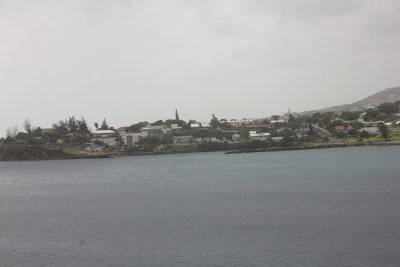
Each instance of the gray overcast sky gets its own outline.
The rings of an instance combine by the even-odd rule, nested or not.
[[[35,126],[47,127],[68,115],[85,116],[91,127],[105,117],[111,126],[118,127],[140,121],[172,118],[177,107],[182,118],[209,121],[213,112],[220,118],[233,119],[265,117],[287,111],[303,111],[356,101],[379,90],[400,85],[400,1],[396,0],[250,0],[246,1],[232,0],[207,1],[201,0],[138,1],[134,0],[36,0],[0,0],[0,136],[4,136],[5,128],[16,125],[20,127],[27,116]]]

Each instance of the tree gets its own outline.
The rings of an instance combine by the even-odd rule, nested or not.
[[[369,132],[368,132],[364,130],[360,132],[360,138],[369,138]]]
[[[96,122],[95,121],[94,125],[97,131],[98,127],[98,123]]]
[[[219,120],[220,124],[220,127],[224,130],[226,130],[227,126],[228,126],[227,121],[226,119],[221,119]]]
[[[76,132],[78,130],[78,126],[77,121],[74,116],[70,117],[69,117],[67,125],[68,127],[68,131],[71,132]]]
[[[83,146],[86,143],[90,142],[90,138],[88,136],[77,134],[73,135],[70,139],[70,142],[71,144]]]
[[[347,125],[341,120],[335,120],[331,122],[326,125],[326,127],[329,128],[327,129],[331,131],[332,130],[337,126],[342,126]]]
[[[218,128],[221,124],[220,122],[215,115],[216,114],[212,114],[212,118],[210,122],[210,125],[214,128]]]
[[[42,131],[40,127],[36,127],[38,128],[34,128],[32,131],[32,136],[37,137],[42,136]]]
[[[281,134],[283,137],[283,138],[280,143],[281,146],[286,147],[290,146],[292,145],[294,140],[292,136],[292,131],[290,129],[286,128],[281,132]]]
[[[32,131],[32,126],[29,118],[25,118],[24,122],[23,127],[28,134],[30,134]]]
[[[19,132],[16,137],[16,139],[21,140],[27,140],[32,137],[27,133],[23,132]]]
[[[270,124],[271,123],[269,119],[264,119],[262,122],[262,124]],[[236,121],[235,119],[234,121]]]
[[[400,100],[397,100],[394,104],[394,106],[395,104],[400,112]]]
[[[140,142],[141,143],[144,150],[147,151],[151,151],[159,145],[161,144],[161,139],[159,137],[155,136],[148,136],[146,137],[141,139]]]
[[[280,116],[278,115],[275,115],[271,116],[272,120],[279,120]]]
[[[309,130],[309,134],[312,135],[314,132],[311,122],[308,123]]]
[[[179,117],[177,109],[175,111],[175,120],[178,121],[180,120]]]
[[[89,129],[88,128],[87,123],[83,116],[80,118],[82,119],[77,121],[78,126],[78,130],[83,133],[89,133]]]
[[[192,137],[198,138],[215,137],[216,137],[216,130],[214,129],[200,129],[196,131],[193,132],[195,133],[191,134],[194,136]]]
[[[356,137],[360,134],[359,133],[356,129],[351,129],[349,130],[348,131],[348,135],[353,138],[358,138]]]
[[[169,125],[173,124],[177,124],[180,127],[185,128],[187,125],[185,121],[181,120],[169,119],[170,120],[166,120],[165,123],[165,124]]]
[[[15,143],[14,137],[13,139],[11,136],[7,135],[8,136],[4,139],[4,143],[6,144]]]
[[[365,126],[364,125],[362,122],[358,121],[354,121],[349,124],[355,129],[360,129]]]
[[[157,121],[156,121],[150,124],[150,125],[155,126],[160,126],[164,124],[164,121],[163,120],[159,120]]]
[[[381,132],[381,136],[387,141],[389,136],[389,132],[388,128],[384,123],[380,122],[378,124],[379,131]]]
[[[197,123],[196,120],[189,119],[187,123],[188,126],[190,127],[191,124],[196,124]]]
[[[344,120],[349,121],[353,120],[357,120],[359,118],[360,114],[360,112],[358,111],[343,111],[340,117]]]
[[[296,118],[294,115],[290,114],[289,113],[288,124],[287,126],[292,129],[299,129],[303,127],[303,123],[305,119],[306,118],[298,117]]]
[[[318,123],[322,116],[322,114],[318,112],[315,113],[310,117],[308,121],[313,124],[314,124]]]
[[[389,116],[388,117],[387,113],[380,112],[377,116],[376,118],[378,119],[376,120],[383,121],[387,120]]]
[[[343,131],[339,131],[333,130],[333,134],[338,137],[341,138],[346,138],[347,136],[347,134]]]
[[[288,122],[291,123],[296,121],[296,119],[291,113],[289,116]]]
[[[388,115],[399,112],[399,107],[395,104],[388,102],[387,102],[380,104],[377,108],[379,112],[386,113]]]
[[[379,113],[380,112],[376,109],[371,108],[367,110],[363,118],[364,121],[368,121],[372,119],[375,119]]]
[[[325,126],[329,124],[332,120],[336,118],[336,114],[332,112],[326,112],[323,114],[322,115],[319,121],[319,123],[320,125]]]
[[[148,125],[148,122],[146,121],[142,122],[140,122],[132,125],[129,127],[129,131],[132,132],[137,132],[142,128]]]
[[[11,128],[7,128],[6,133],[6,135],[14,139],[15,139],[15,138],[18,134],[19,130],[18,126],[15,126]]]
[[[67,121],[60,120],[57,126],[57,131],[58,133],[63,135],[68,133],[68,128]]]

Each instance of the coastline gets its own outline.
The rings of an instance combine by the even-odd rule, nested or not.
[[[319,145],[311,146],[296,146],[286,147],[264,148],[253,149],[235,150],[227,151],[223,154],[236,154],[245,153],[268,152],[288,151],[301,150],[321,149],[334,148],[346,147],[373,146],[391,146],[400,145],[400,141],[389,141],[387,142],[379,142],[357,143],[336,143]]]
[[[261,152],[273,152],[288,151],[303,150],[322,149],[348,147],[375,146],[393,146],[400,145],[400,141],[389,141],[385,142],[370,142],[348,143],[327,143],[316,145],[306,145],[283,147],[260,148],[250,149],[228,150],[221,150],[199,151],[187,151],[183,152],[175,151],[168,151],[146,152],[129,153],[119,152],[110,152],[98,154],[93,154],[89,155],[82,153],[75,153],[65,152],[60,155],[59,154],[50,156],[48,154],[44,157],[17,159],[0,159],[0,161],[27,161],[50,160],[84,159],[89,159],[112,158],[134,156],[164,155],[177,154],[195,153],[210,152],[223,152],[228,155],[231,154],[254,153]]]

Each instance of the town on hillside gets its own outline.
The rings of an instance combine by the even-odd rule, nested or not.
[[[176,153],[276,148],[305,147],[316,147],[328,144],[355,144],[388,141],[400,141],[400,101],[392,103],[388,102],[383,103],[378,106],[356,111],[324,112],[316,112],[309,114],[288,113],[281,115],[276,115],[262,119],[220,119],[213,114],[209,122],[203,122],[192,120],[187,121],[181,120],[176,109],[174,119],[154,121],[150,123],[145,121],[136,123],[129,126],[110,126],[105,118],[100,124],[95,123],[93,132],[84,118],[78,119],[73,116],[53,124],[51,128],[34,127],[29,119],[25,119],[21,130],[17,126],[7,129],[7,137],[0,139],[0,160],[20,160],[41,159],[107,157],[123,155]]]

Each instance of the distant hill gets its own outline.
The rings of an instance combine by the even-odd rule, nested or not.
[[[400,100],[400,87],[395,87],[397,88],[388,88],[374,94],[368,97],[356,102],[349,104],[331,107],[317,110],[314,111],[317,112],[323,112],[332,111],[336,112],[348,110],[357,110],[366,109],[371,107],[375,107],[379,105],[384,102],[395,102],[399,100]]]

